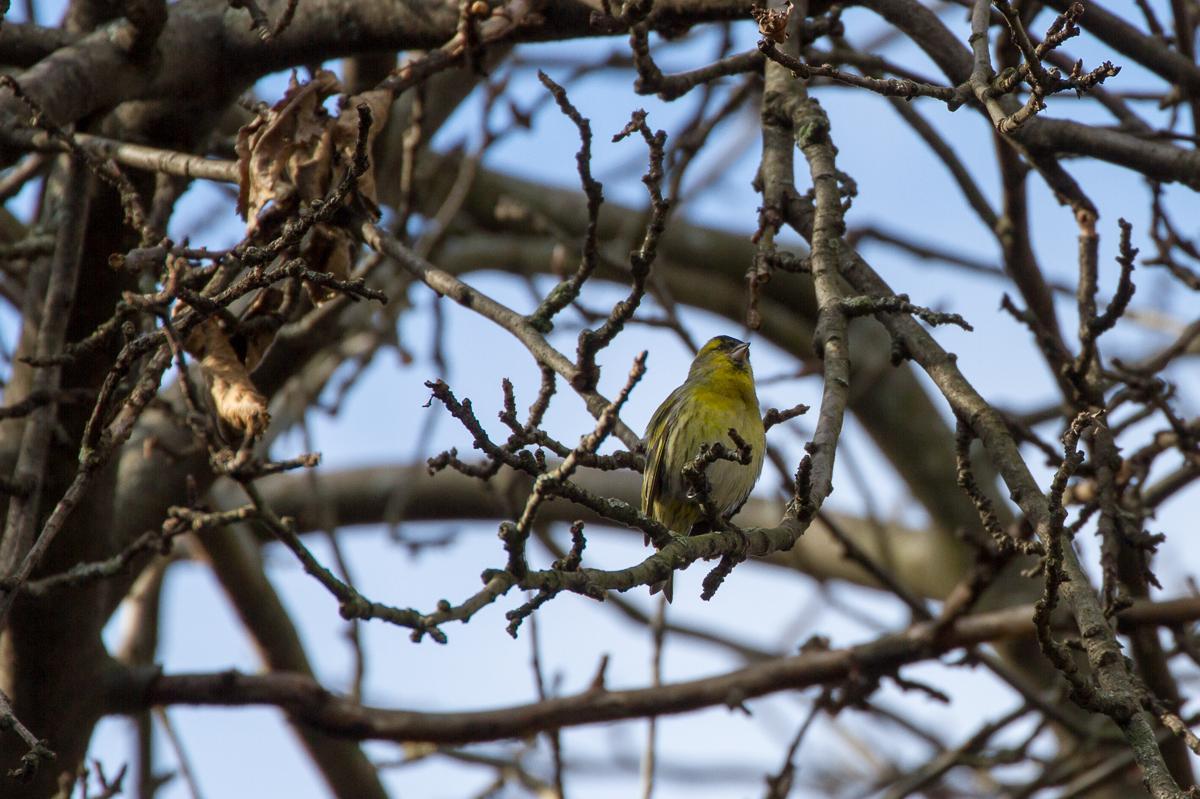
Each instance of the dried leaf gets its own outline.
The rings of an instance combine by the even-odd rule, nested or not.
[[[760,34],[766,38],[778,44],[785,42],[788,37],[787,27],[792,7],[790,0],[783,6],[778,8],[770,9],[756,5],[751,5],[751,14],[758,25]]]
[[[372,122],[367,138],[367,149],[370,154],[373,142],[386,125],[393,95],[390,91],[372,90],[348,98],[335,124],[334,142],[341,162],[348,165],[354,154],[358,136],[359,116],[357,109],[359,105],[366,105],[371,114]],[[378,200],[373,160],[366,172],[358,179],[357,194],[370,203],[376,216]],[[344,166],[338,173],[335,179],[339,179],[344,171]]]
[[[298,84],[294,77],[285,95],[267,113],[240,129],[236,143],[241,181],[238,210],[247,220],[247,234],[254,234],[262,222],[262,212],[270,205],[289,215],[300,202],[324,199],[343,177],[353,160],[359,136],[359,105],[365,104],[372,113],[372,123],[367,135],[367,149],[385,125],[393,95],[390,91],[374,90],[347,98],[336,118],[326,110],[324,101],[341,90],[335,74],[321,69],[308,83]],[[313,269],[345,279],[354,256],[355,242],[347,232],[329,223],[315,226],[300,244],[299,253]],[[358,180],[355,193],[345,201],[373,218],[378,218],[376,181],[373,162]],[[334,294],[320,286],[306,284],[315,302],[322,302]]]
[[[373,90],[349,97],[337,117],[331,116],[324,107],[325,100],[340,91],[340,85],[332,72],[320,70],[306,84],[298,84],[294,78],[283,98],[264,115],[247,124],[239,131],[235,148],[239,158],[240,186],[238,210],[248,222],[248,233],[254,232],[259,214],[271,203],[288,205],[324,198],[342,177],[351,162],[358,139],[359,116],[357,106],[365,104],[372,113],[372,124],[368,134],[367,148],[385,125],[393,94],[387,91]],[[373,207],[377,202],[373,165],[358,180],[357,193]]]
[[[241,433],[256,437],[264,432],[270,420],[266,399],[255,387],[244,364],[238,357],[228,338],[216,320],[208,319],[190,333],[185,343],[186,350],[198,359],[209,388],[218,418]]]
[[[311,165],[329,122],[329,116],[323,106],[324,100],[338,91],[339,85],[333,73],[321,70],[307,83],[299,84],[294,75],[282,99],[266,113],[239,129],[235,147],[239,162],[240,182],[238,210],[248,222],[248,234],[257,230],[258,215],[271,202],[293,204],[298,198],[297,174],[304,170],[315,172]]]

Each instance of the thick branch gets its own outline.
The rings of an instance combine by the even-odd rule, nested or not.
[[[67,325],[74,302],[88,206],[88,174],[85,165],[64,157],[67,170],[66,187],[54,252],[42,306],[28,322],[39,323],[34,351],[37,358],[50,358],[61,354],[66,343]],[[50,440],[57,417],[57,403],[51,402],[34,409],[25,424],[13,479],[25,490],[10,501],[3,533],[0,537],[0,575],[9,578],[17,577],[17,568],[30,550],[39,516],[42,489],[49,456]],[[61,366],[54,366],[33,371],[30,394],[56,395],[59,391]],[[4,616],[0,612],[0,628]]]
[[[265,74],[301,64],[313,63],[363,52],[434,49],[456,36],[459,17],[457,3],[405,4],[351,0],[306,0],[302,13],[267,47],[241,14],[228,13],[228,0],[186,0],[170,5],[168,18],[159,38],[154,70],[128,56],[137,29],[126,20],[118,20],[43,59],[17,80],[56,124],[64,125],[127,100],[188,97],[195,100],[232,97]],[[512,34],[517,42],[622,33],[626,25],[593,27],[588,6],[568,0],[552,0],[540,7],[539,21],[523,25]],[[678,29],[706,21],[744,16],[747,5],[736,0],[678,0],[657,5],[646,20],[651,27]],[[23,119],[19,106],[8,120]]]
[[[542,731],[656,715],[675,714],[717,705],[740,706],[743,701],[781,691],[837,682],[852,675],[890,673],[906,663],[916,662],[965,646],[1033,634],[1033,606],[1024,606],[963,618],[937,636],[936,622],[926,622],[862,645],[837,650],[812,652],[757,664],[714,677],[643,689],[616,691],[594,688],[579,694],[490,711],[427,713],[365,707],[328,691],[308,677],[290,674],[251,676],[237,673],[162,675],[156,669],[113,674],[107,688],[109,713],[131,713],[150,705],[185,704],[207,706],[271,705],[280,707],[328,733],[352,738],[440,743],[471,743],[527,736]],[[1200,599],[1188,598],[1169,601],[1137,603],[1119,616],[1124,625],[1171,625],[1200,618]]]

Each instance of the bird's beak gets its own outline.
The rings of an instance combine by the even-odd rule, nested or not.
[[[741,344],[730,351],[730,356],[733,361],[740,364],[746,363],[748,360],[750,344],[747,342]]]

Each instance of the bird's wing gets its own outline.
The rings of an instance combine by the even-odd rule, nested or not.
[[[680,386],[671,393],[656,410],[648,423],[644,440],[646,451],[646,462],[642,485],[641,506],[643,514],[651,514],[655,497],[659,496],[664,478],[665,455],[668,449],[668,429],[672,422],[672,418],[680,402],[684,387]]]

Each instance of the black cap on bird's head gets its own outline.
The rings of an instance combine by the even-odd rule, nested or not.
[[[744,365],[748,363],[750,344],[726,335],[721,335],[710,339],[701,349],[697,356],[696,360],[706,359],[718,353],[725,355],[737,365]]]

